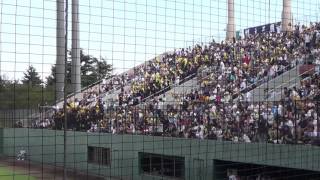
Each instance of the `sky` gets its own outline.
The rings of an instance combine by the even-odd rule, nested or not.
[[[197,43],[207,43],[213,39],[220,41],[225,39],[227,19],[227,0],[79,0],[80,24],[80,47],[88,54],[106,59],[115,68],[114,73],[120,73],[155,57],[163,52],[172,51],[176,48],[181,48],[192,46]],[[30,64],[35,67],[43,80],[50,74],[51,66],[56,62],[56,0],[0,0],[0,47],[0,74],[12,80],[23,79],[23,74]],[[242,31],[246,28],[281,21],[282,0],[235,0],[236,29]],[[295,23],[308,24],[319,20],[320,0],[292,0],[292,14]],[[71,5],[69,0],[69,19],[68,48],[71,49]]]

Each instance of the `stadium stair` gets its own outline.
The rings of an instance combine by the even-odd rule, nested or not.
[[[268,92],[268,99],[267,97],[266,101],[280,101],[283,96],[284,91],[283,91],[286,86],[289,90],[290,89],[294,87],[296,87],[298,90],[301,86],[301,80],[305,80],[309,78],[310,78],[310,71],[313,71],[313,69],[310,69],[310,70],[303,72],[305,73],[299,74],[294,78],[293,77],[288,81],[282,83],[284,84],[281,84],[269,91]],[[304,76],[307,75],[307,77]],[[298,68],[301,66],[297,67]]]
[[[284,72],[283,74],[279,75],[272,79],[262,84],[248,92],[251,94],[252,98],[251,100],[254,102],[269,101],[273,101],[280,100],[281,98],[281,92],[280,94],[276,93],[280,91],[284,88],[287,87],[289,88],[299,84],[300,82],[300,78],[298,70],[301,65],[298,65],[288,71]],[[271,96],[270,98],[270,94],[275,94]]]

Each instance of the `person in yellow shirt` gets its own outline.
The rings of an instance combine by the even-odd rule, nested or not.
[[[206,54],[204,57],[204,62],[208,63],[209,61],[209,56]]]

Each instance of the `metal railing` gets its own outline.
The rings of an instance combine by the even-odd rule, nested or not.
[[[196,77],[197,73],[193,73],[191,74],[180,81],[179,84],[173,84],[166,87],[150,95],[145,98],[142,99],[141,102],[145,102],[149,100],[150,99],[165,93],[172,89],[172,88],[177,87],[177,86],[182,84],[188,81],[189,80],[194,79],[192,78]]]
[[[305,75],[312,71],[314,71],[314,69],[310,69],[306,71],[301,74],[300,74],[293,79],[289,80],[288,82],[284,82],[284,83],[273,88],[267,92],[268,98],[266,99],[272,98],[276,95],[278,95],[282,93],[283,88],[282,88],[283,84],[289,84],[291,83],[289,82],[295,81],[293,82],[297,82],[297,78],[300,82],[300,78]],[[279,91],[275,94],[273,92],[278,89],[279,89],[281,90]],[[306,79],[309,78],[311,77],[306,77],[305,79],[301,79],[304,80]],[[274,95],[271,97],[269,97],[270,94]],[[295,85],[291,85],[291,86],[288,87],[290,88]],[[317,72],[313,73],[316,74],[316,73]]]

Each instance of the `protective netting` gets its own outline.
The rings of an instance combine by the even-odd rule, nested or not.
[[[144,0],[0,0],[0,175],[0,179],[174,179],[206,180],[211,179],[249,180],[288,179],[320,179],[320,135],[319,131],[320,95],[320,40],[319,1],[299,0],[272,1],[268,0],[156,0],[152,1]]]

